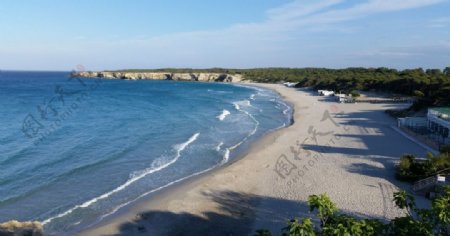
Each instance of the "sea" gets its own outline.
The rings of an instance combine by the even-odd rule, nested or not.
[[[65,235],[98,222],[138,199],[177,183],[212,170],[233,161],[248,149],[252,142],[273,131],[290,125],[292,117],[292,108],[274,91],[238,84],[147,80],[116,80],[85,78],[70,78],[70,72],[32,72],[0,71],[0,222],[14,219],[21,221],[37,220],[43,223],[46,235]]]

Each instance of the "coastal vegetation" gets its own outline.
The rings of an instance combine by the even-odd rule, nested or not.
[[[147,70],[123,70],[115,72],[159,72],[182,73],[210,73],[241,74],[245,80],[250,80],[256,82],[272,83],[281,82],[290,82],[297,83],[296,87],[313,87],[316,89],[327,89],[337,91],[344,93],[352,93],[357,94],[354,90],[373,91],[381,91],[416,97],[417,101],[410,109],[416,111],[428,106],[440,106],[450,104],[450,66],[443,69],[425,69],[420,68],[400,70],[381,67],[382,68],[361,68],[356,68],[337,69],[317,68],[271,68],[237,69],[214,68],[208,69],[178,69],[170,68]]]
[[[352,93],[354,90],[390,92],[402,95],[415,96],[418,100],[410,109],[417,111],[425,107],[450,104],[450,66],[443,70],[435,69],[431,69],[423,70],[422,68],[401,70],[382,68],[358,68],[336,69],[313,68],[295,69],[255,69],[244,72],[244,78],[259,82],[276,82],[282,80],[290,82],[297,82],[296,87],[313,87],[316,89],[327,89],[337,91],[344,93]]]
[[[398,166],[396,175],[398,179],[406,181],[415,181],[431,176],[435,175],[441,172],[450,171],[450,149],[448,146],[444,146],[441,150],[440,154],[434,155],[429,152],[426,159],[418,159],[413,155],[408,154],[401,157],[400,161]]]
[[[433,200],[431,209],[420,209],[416,207],[415,200],[413,196],[402,190],[393,194],[393,200],[398,208],[403,209],[407,212],[406,216],[396,218],[388,222],[384,222],[377,219],[360,219],[344,214],[339,214],[336,206],[326,194],[316,195],[309,196],[308,203],[311,212],[315,212],[319,221],[315,221],[311,218],[293,219],[288,222],[286,227],[282,229],[282,235],[287,236],[313,236],[317,235],[328,236],[369,236],[384,235],[388,236],[392,235],[401,236],[418,236],[449,235],[450,213],[450,186],[445,186],[442,194]],[[262,229],[256,231],[255,236],[272,236],[271,231]]]

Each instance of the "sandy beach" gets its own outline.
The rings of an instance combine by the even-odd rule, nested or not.
[[[278,91],[294,108],[294,124],[286,128],[273,132],[253,144],[248,153],[223,167],[159,192],[153,196],[149,196],[117,212],[115,216],[106,219],[96,226],[78,233],[80,235],[252,235],[256,229],[264,228],[271,230],[274,235],[278,235],[289,219],[296,217],[310,216],[306,202],[309,195],[327,193],[342,212],[363,217],[374,217],[382,219],[389,219],[405,214],[396,208],[392,200],[392,195],[397,188],[410,189],[410,185],[394,180],[394,163],[402,155],[408,153],[423,156],[428,151],[392,129],[396,121],[385,114],[383,110],[404,105],[392,104],[339,104],[335,102],[327,101],[310,91],[284,87],[283,85],[257,84],[260,86]]]

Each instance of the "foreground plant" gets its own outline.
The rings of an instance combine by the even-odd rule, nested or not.
[[[311,212],[316,212],[317,217],[320,221],[320,226],[315,226],[311,218],[303,218],[300,222],[296,219],[289,221],[283,231],[283,236],[312,236],[316,235],[331,236],[373,236],[378,235],[397,236],[439,236],[450,235],[450,186],[443,186],[441,195],[433,200],[431,209],[420,209],[416,207],[415,200],[413,196],[402,190],[394,194],[393,200],[399,209],[404,209],[409,213],[405,216],[396,218],[387,223],[384,223],[377,219],[358,219],[352,216],[337,213],[336,205],[332,202],[326,194],[316,195],[310,195],[308,202]],[[267,230],[258,230],[255,235],[260,236],[271,236],[271,232]]]
[[[283,229],[283,236],[289,236],[293,235],[298,236],[315,236],[316,234],[314,228],[313,221],[309,218],[304,218],[300,224],[297,219],[292,220],[288,222],[288,226]]]

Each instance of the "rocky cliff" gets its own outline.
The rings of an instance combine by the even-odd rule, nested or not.
[[[218,82],[238,82],[242,81],[242,75],[238,74],[230,75],[232,74],[210,73],[181,73],[159,72],[74,72],[70,75],[73,77],[101,78],[110,79],[144,80],[166,80],[189,81]]]
[[[14,220],[12,221],[7,222],[3,223],[0,223],[0,236],[42,236],[43,234],[43,229],[42,224],[36,221],[32,222],[19,222]]]

